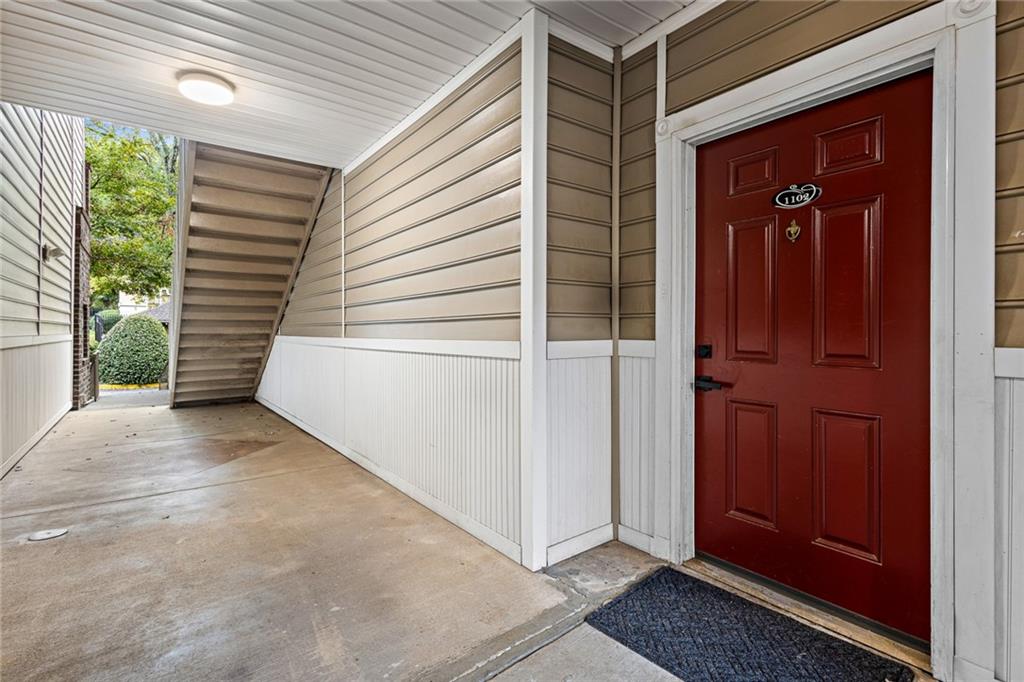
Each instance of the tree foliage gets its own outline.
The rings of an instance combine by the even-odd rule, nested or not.
[[[150,315],[136,314],[123,319],[108,332],[98,346],[98,372],[101,382],[124,384],[147,384],[159,381],[168,365],[168,335],[162,324]]]
[[[90,201],[92,249],[91,286],[96,299],[107,301],[116,300],[118,291],[141,296],[153,296],[171,283],[174,222],[177,182],[178,145],[175,139],[148,131],[119,127],[89,119],[86,126],[86,159],[91,164]]]

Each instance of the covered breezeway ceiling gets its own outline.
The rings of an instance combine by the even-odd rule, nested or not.
[[[540,0],[535,3],[517,0],[329,2],[273,1],[33,1],[7,0],[0,5],[2,31],[0,100],[146,127],[195,140],[335,167],[343,167],[408,115],[536,5],[557,20],[608,46],[623,44],[689,4],[678,0]],[[185,100],[175,89],[179,72],[200,69],[228,78],[236,87],[236,102],[226,107],[209,107]]]

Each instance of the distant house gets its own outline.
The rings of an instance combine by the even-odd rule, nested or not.
[[[122,316],[124,317],[155,308],[168,302],[170,298],[170,291],[166,288],[162,288],[156,296],[138,296],[122,292],[119,293],[118,304],[118,309]]]
[[[172,306],[170,300],[164,303],[155,307],[144,310],[133,314],[150,316],[158,320],[166,329],[169,327],[172,311]]]

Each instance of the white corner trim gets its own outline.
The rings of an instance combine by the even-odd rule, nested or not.
[[[317,439],[411,498],[470,534],[476,537],[516,562],[520,562],[520,547],[511,540],[503,536],[467,515],[451,507],[386,469],[379,466],[366,457],[305,422],[262,396],[256,395],[256,401]]]
[[[622,49],[622,58],[624,59],[640,51],[660,38],[669,34],[689,23],[721,4],[725,0],[692,0],[689,4],[666,19],[625,44]]]
[[[343,174],[347,175],[352,172],[381,149],[413,125],[440,103],[445,98],[465,83],[502,52],[521,38],[524,22],[529,13],[507,31],[400,122],[344,167]]]
[[[290,336],[280,335],[275,338],[275,342],[312,346],[323,346],[341,348],[441,355],[496,358],[518,359],[520,355],[520,343],[516,341],[455,340],[356,338]]]
[[[63,417],[70,411],[72,403],[69,401],[61,407],[56,414],[52,417],[18,449],[2,463],[2,471],[0,471],[0,477],[5,476]]]
[[[547,160],[548,16],[533,8],[522,19],[521,141],[520,318],[520,483],[521,505],[520,542],[522,550],[522,564],[531,570],[540,570],[547,562],[548,505],[547,402]]]
[[[623,357],[655,358],[656,342],[648,340],[619,340],[619,349],[618,356]]]
[[[36,335],[30,336],[0,337],[0,350],[4,350],[29,346],[36,346],[57,343],[69,342],[73,340],[72,334],[61,334],[59,335]]]
[[[558,543],[547,548],[547,556],[548,565],[552,565],[610,541],[613,539],[613,524],[609,523]]]
[[[1001,378],[1024,379],[1024,348],[996,348],[994,352],[995,376]]]
[[[609,62],[614,60],[614,49],[587,35],[553,18],[549,18],[549,31],[550,35],[560,39],[592,55]]]
[[[548,360],[596,357],[611,357],[614,343],[610,340],[557,341],[549,341],[547,345],[547,356]]]

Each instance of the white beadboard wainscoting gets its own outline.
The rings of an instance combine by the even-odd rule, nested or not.
[[[520,482],[518,342],[401,341],[277,336],[257,396],[258,401],[419,502],[516,561],[520,561]]]
[[[548,496],[548,535],[547,564],[553,564],[611,540],[613,536],[611,509],[611,380],[612,342],[608,340],[548,342],[547,374]]]
[[[4,474],[66,414],[71,406],[72,336],[64,335],[1,339],[0,344],[0,453],[2,457],[2,469],[0,475]]]
[[[1024,349],[996,349],[996,440],[995,487],[996,523],[996,677],[1000,680],[1024,680]]]
[[[619,464],[619,490],[620,512],[618,535],[620,541],[649,553],[655,553],[655,480],[655,341],[624,340],[619,343]]]

